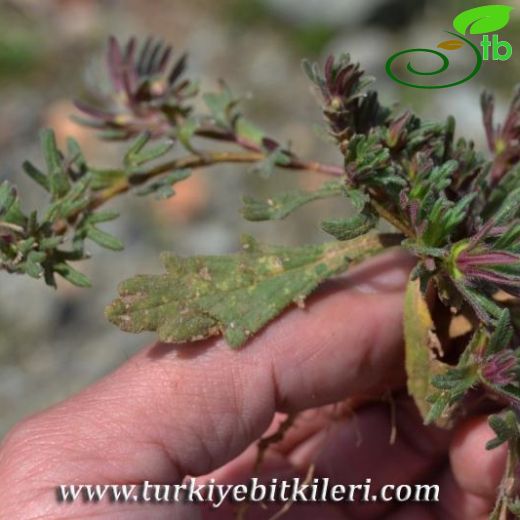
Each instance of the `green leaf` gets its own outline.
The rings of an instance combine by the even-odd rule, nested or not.
[[[257,173],[264,178],[268,178],[272,176],[277,166],[282,166],[290,164],[291,158],[288,152],[282,148],[279,147],[272,151],[265,150],[267,154],[265,158],[254,165],[251,169],[252,172]]]
[[[50,173],[57,170],[61,170],[62,163],[61,158],[56,142],[55,135],[53,129],[42,129],[40,135],[42,147],[44,154],[47,168]]]
[[[492,218],[493,218],[495,225],[503,225],[508,223],[517,216],[520,209],[520,188],[517,188],[508,194],[505,199]]]
[[[324,231],[333,236],[339,241],[349,240],[365,234],[375,227],[378,221],[378,217],[372,213],[367,211],[365,211],[355,216],[347,219],[337,220],[332,220],[324,221],[321,226]]]
[[[236,114],[233,113],[238,101],[233,95],[230,89],[224,84],[222,84],[222,91],[215,93],[208,93],[203,95],[203,99],[209,110],[216,124],[224,128],[227,128],[233,125]]]
[[[462,281],[451,278],[454,284],[464,298],[471,306],[481,321],[487,324],[493,323],[494,321],[499,319],[502,315],[502,308],[493,301],[487,294],[477,291],[472,287],[468,286]]]
[[[140,153],[147,144],[151,139],[151,135],[150,132],[144,132],[139,134],[129,148],[126,153],[124,159],[125,164],[130,165],[133,163],[133,158]]]
[[[510,14],[513,8],[505,5],[486,5],[464,11],[455,17],[453,23],[453,27],[461,34],[466,34],[469,28],[469,34],[482,34],[495,32],[505,27],[510,22]]]
[[[119,216],[119,211],[99,211],[88,216],[86,220],[89,224],[96,224],[116,220]]]
[[[424,419],[424,424],[434,424],[443,425],[447,424],[447,420],[443,417],[447,408],[448,408],[450,404],[450,400],[448,392],[438,392],[428,396],[427,401],[428,408],[427,409],[427,413]]]
[[[91,181],[91,186],[93,190],[97,191],[111,186],[119,181],[125,180],[127,176],[127,172],[123,170],[111,169],[90,169]]]
[[[148,132],[144,132],[138,136],[126,153],[124,159],[124,164],[130,171],[144,164],[155,160],[163,156],[171,150],[174,145],[174,141],[170,140],[167,140],[153,147],[148,147],[146,146],[151,139],[151,134]]]
[[[312,63],[307,59],[303,59],[302,62],[302,68],[306,76],[313,82],[315,82],[316,76],[316,70],[314,64]]]
[[[67,137],[67,148],[68,156],[79,166],[84,169],[88,168],[87,167],[87,163],[80,146],[77,140],[72,137]]]
[[[191,174],[190,170],[184,169],[178,170],[171,173],[157,181],[150,183],[140,190],[136,192],[138,196],[145,196],[154,193],[157,199],[165,199],[174,195],[175,193],[173,185],[188,178]]]
[[[46,257],[45,253],[35,251],[31,251],[27,256],[27,259],[25,263],[25,273],[32,277],[37,279],[41,277],[43,273],[43,268],[41,263]]]
[[[237,120],[236,127],[236,132],[238,136],[249,143],[257,144],[257,146],[261,146],[263,140],[265,136],[265,132],[261,129],[243,117],[241,117]]]
[[[86,288],[91,287],[91,282],[87,276],[71,267],[70,264],[64,263],[58,263],[53,266],[55,272],[57,273],[72,284],[78,287]]]
[[[514,403],[516,407],[520,406],[520,388],[519,388],[513,384],[509,384],[504,386],[490,385],[494,390],[497,393],[507,398],[510,403]]]
[[[119,288],[120,297],[108,307],[106,313],[109,320],[123,330],[131,332],[156,331],[163,342],[182,342],[206,338],[214,335],[223,334],[229,344],[234,347],[242,346],[247,340],[292,303],[302,304],[305,298],[324,280],[345,270],[349,262],[348,258],[360,258],[381,248],[385,238],[374,235],[361,238],[346,244],[337,242],[293,248],[261,245],[250,239],[245,239],[243,252],[226,256],[201,256],[183,258],[168,253],[161,255],[167,273],[160,275],[143,275],[132,278],[122,283]]]
[[[181,124],[178,128],[177,132],[177,136],[179,140],[188,150],[192,149],[191,143],[191,139],[192,139],[199,126],[198,121],[194,118],[189,118]]]
[[[511,318],[509,309],[505,308],[502,311],[500,316],[497,321],[496,327],[490,338],[487,350],[488,354],[493,354],[507,347],[512,340],[514,331],[511,322]]]
[[[18,252],[25,256],[26,255],[31,251],[33,250],[35,245],[36,241],[34,237],[29,237],[29,238],[18,241],[17,244],[16,248]],[[45,253],[44,256],[45,258]]]
[[[489,441],[486,445],[486,449],[490,450],[499,446],[505,442],[514,441],[519,438],[519,432],[515,414],[510,410],[503,415],[491,415],[488,420],[490,426],[496,434],[496,438]]]
[[[520,243],[520,224],[513,223],[509,228],[503,235],[498,238],[494,245],[494,249],[499,250],[508,250],[513,253],[518,253],[518,247]]]
[[[31,163],[29,161],[25,161],[22,165],[24,172],[48,192],[50,188],[49,178],[42,172],[38,169]]]
[[[51,192],[54,197],[60,197],[66,194],[70,187],[69,179],[63,165],[62,157],[57,146],[54,131],[50,129],[45,129],[41,131],[41,145],[45,158],[48,172],[49,182],[49,187]]]
[[[434,324],[428,306],[420,288],[420,280],[410,280],[407,285],[404,308],[405,361],[406,370],[408,377],[408,392],[414,399],[423,417],[427,418],[430,412],[431,404],[427,399],[432,392],[431,378],[445,371],[448,366],[436,358],[440,348],[440,342],[434,331]],[[438,419],[436,424],[443,425],[442,420]]]
[[[108,249],[115,251],[120,251],[124,249],[124,244],[117,238],[112,235],[97,228],[93,226],[88,226],[86,234],[87,238],[88,238],[102,247]]]
[[[17,193],[16,188],[6,181],[5,181],[0,184],[0,216],[7,214],[17,199]]]
[[[174,145],[174,141],[165,141],[153,147],[149,147],[138,154],[134,155],[132,159],[134,167],[138,167],[142,165],[155,160],[165,155],[172,149]]]
[[[346,185],[346,194],[356,210],[361,211],[365,208],[370,199],[368,195],[362,191],[358,189],[351,188]]]
[[[285,193],[263,201],[247,196],[243,198],[244,206],[241,211],[244,218],[250,221],[281,220],[285,218],[295,210],[312,201],[340,195],[344,192],[344,181],[337,180],[325,183],[317,190],[313,192],[298,190]]]
[[[508,506],[509,510],[515,517],[519,518],[520,516],[520,498],[515,498],[517,499],[510,499],[508,503]]]
[[[58,198],[51,204],[47,210],[45,218],[50,221],[59,218],[67,218],[87,207],[90,201],[88,191],[91,179],[89,176],[85,176],[72,185],[72,186],[66,194]]]
[[[57,248],[63,241],[65,239],[61,236],[57,236],[55,237],[51,237],[44,239],[42,239],[39,243],[39,248],[42,250],[49,250]]]

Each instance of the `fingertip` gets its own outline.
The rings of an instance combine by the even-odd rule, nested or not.
[[[496,436],[488,424],[487,417],[477,417],[468,420],[458,427],[453,438],[450,450],[450,458],[453,471],[456,480],[463,490],[472,494],[487,498],[494,498],[503,475],[506,457],[506,446],[504,445],[492,450],[486,450],[485,446],[488,441]]]

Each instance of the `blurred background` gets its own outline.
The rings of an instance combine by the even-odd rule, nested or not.
[[[496,92],[499,115],[504,113],[520,70],[520,8],[499,35],[513,44],[513,58],[507,63],[486,63],[477,78],[454,89],[433,91],[405,88],[389,80],[383,68],[390,53],[417,46],[432,47],[445,38],[454,15],[481,2],[428,0],[217,0],[103,0],[0,0],[0,180],[6,178],[18,184],[26,207],[40,207],[44,194],[21,174],[20,164],[27,158],[39,165],[38,130],[43,126],[53,127],[62,143],[67,134],[77,138],[92,163],[102,165],[118,162],[118,148],[98,141],[92,133],[73,124],[68,117],[74,112],[70,99],[80,98],[94,85],[103,84],[104,46],[110,33],[125,39],[129,35],[162,37],[179,51],[189,50],[191,75],[200,79],[203,92],[216,89],[218,79],[224,77],[235,93],[245,96],[244,113],[282,142],[289,141],[300,156],[340,164],[341,158],[336,149],[321,138],[315,127],[321,124],[320,109],[300,68],[302,57],[323,62],[329,53],[350,52],[377,81],[375,85],[384,103],[400,102],[426,118],[457,117],[458,132],[474,139],[483,150],[484,144],[478,96],[485,87]],[[65,397],[116,367],[147,342],[153,341],[153,335],[128,336],[105,321],[102,308],[115,296],[117,282],[139,272],[159,272],[158,252],[170,249],[182,254],[231,252],[237,249],[239,234],[247,232],[272,243],[295,244],[323,240],[327,237],[319,229],[319,217],[341,215],[345,210],[345,201],[317,203],[276,226],[244,223],[238,215],[242,194],[267,195],[296,186],[311,187],[317,183],[315,176],[282,172],[265,181],[236,165],[199,173],[178,187],[176,196],[166,201],[128,196],[113,202],[110,207],[123,210],[121,218],[105,228],[126,241],[124,253],[110,253],[92,246],[93,259],[80,265],[95,283],[91,290],[76,290],[64,282],[56,292],[37,281],[0,272],[0,437],[20,418]],[[468,71],[461,62],[460,78]],[[518,2],[502,1],[519,8]]]

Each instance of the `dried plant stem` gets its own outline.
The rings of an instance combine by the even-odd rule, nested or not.
[[[4,229],[20,234],[24,234],[24,230],[23,227],[17,225],[12,223],[1,221],[0,222],[0,229]]]
[[[286,432],[294,425],[297,414],[289,414],[280,424],[277,430],[271,435],[262,438],[258,443],[258,451],[254,466],[254,472],[258,472],[268,450],[271,446],[280,442],[284,439]]]
[[[286,418],[280,423],[276,431],[271,435],[261,438],[258,442],[258,447],[257,454],[253,468],[253,474],[257,474],[260,470],[262,464],[268,449],[273,445],[277,444],[283,440],[287,431],[294,425],[297,414],[288,414]],[[235,520],[244,520],[247,512],[249,510],[250,504],[244,502],[238,509],[235,516]]]

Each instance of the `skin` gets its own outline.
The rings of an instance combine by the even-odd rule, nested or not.
[[[156,344],[143,350],[111,374],[76,395],[20,423],[6,436],[0,448],[0,517],[14,519],[94,518],[99,519],[233,518],[229,505],[210,513],[210,507],[167,504],[57,504],[54,491],[57,484],[102,483],[178,483],[187,475],[217,478],[222,483],[243,482],[252,476],[281,477],[305,476],[311,463],[314,467],[314,477],[329,477],[335,483],[362,483],[371,476],[374,488],[384,484],[417,483],[440,484],[440,502],[436,504],[361,503],[336,505],[294,504],[284,518],[427,520],[436,518],[484,520],[492,507],[504,464],[504,450],[485,451],[484,443],[494,436],[483,417],[472,418],[451,432],[424,427],[404,389],[402,322],[403,291],[412,260],[400,252],[391,252],[355,268],[348,276],[327,284],[301,309],[293,308],[256,336],[241,352],[233,351],[220,339],[189,345]],[[301,412],[284,440],[268,452],[259,472],[253,472],[255,441],[267,431],[274,431],[286,413]],[[280,507],[266,509],[250,506],[246,516],[252,519],[270,518]],[[395,442],[390,444],[392,429],[390,401],[370,398],[392,393],[395,413]],[[330,405],[348,399],[341,405]]]

